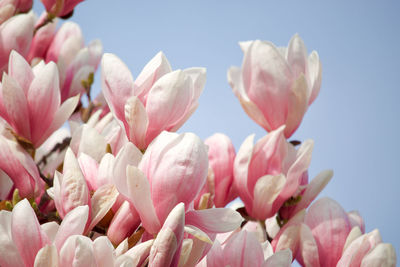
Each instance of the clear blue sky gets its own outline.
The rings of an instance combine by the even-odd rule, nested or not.
[[[78,5],[72,20],[80,24],[87,42],[93,39],[101,39],[106,52],[115,53],[128,65],[135,78],[144,66],[160,49],[164,52],[174,69],[201,66],[208,68],[207,82],[197,111],[179,132],[192,131],[204,139],[216,132],[222,132],[230,136],[237,151],[242,141],[253,132],[260,138],[265,134],[264,130],[245,115],[226,80],[226,72],[230,65],[241,66],[242,52],[236,43],[240,41],[258,39],[271,41],[280,46],[286,46],[292,35],[298,32],[305,42],[309,51],[318,50],[323,66],[323,77],[320,95],[308,111],[299,129],[292,138],[302,140],[311,138],[316,141],[309,175],[313,177],[320,171],[331,167],[335,173],[334,178],[321,195],[335,198],[347,211],[357,209],[365,219],[367,231],[379,228],[384,241],[393,243],[400,256],[400,218],[399,211],[400,197],[398,192],[400,188],[399,160],[400,142],[400,109],[398,103],[400,99],[399,76],[400,50],[400,3],[395,1],[226,1],[164,1],[90,0]],[[100,90],[99,76],[96,76],[95,89]],[[35,10],[43,9],[36,3]]]

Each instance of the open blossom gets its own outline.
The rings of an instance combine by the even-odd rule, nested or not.
[[[307,140],[296,150],[293,145],[287,142],[283,134],[284,128],[283,126],[271,132],[253,145],[253,140],[254,136],[249,136],[243,143],[239,150],[234,162],[235,187],[244,204],[249,215],[256,219],[263,220],[273,216],[282,206],[286,201],[301,194],[305,185],[304,176],[307,175],[307,170],[310,163],[313,144],[312,140]],[[301,208],[305,208],[316,196],[329,180],[333,174],[327,171],[316,185],[315,190],[311,190],[306,201],[301,204]]]
[[[335,201],[329,198],[322,198],[315,202],[310,208],[305,217],[304,223],[300,227],[300,245],[299,249],[298,260],[302,265],[315,267],[324,266],[396,266],[396,255],[392,245],[382,243],[378,229],[364,235],[364,223],[361,217],[355,212],[346,213],[340,205]]]
[[[277,47],[273,44],[269,42],[260,40],[239,43],[244,53],[242,68],[235,67],[231,67],[228,72],[228,80],[235,94],[238,98],[243,108],[250,117],[267,131],[271,131],[276,129],[283,125],[287,125],[284,132],[286,138],[289,138],[299,126],[308,107],[315,99],[319,92],[321,84],[321,65],[318,54],[314,50],[307,58],[307,51],[302,39],[297,34],[292,37],[287,48]]]
[[[45,65],[43,61],[32,69],[22,56],[14,51],[10,54],[8,74],[3,75],[2,83],[0,89],[0,116],[4,118],[9,124],[17,135],[24,138],[32,143],[34,147],[38,147],[56,130],[67,120],[74,110],[79,100],[79,96],[70,98],[60,106],[60,95],[57,68],[53,61]]]
[[[183,70],[172,71],[170,64],[162,52],[160,52],[146,65],[135,81],[126,65],[117,57],[112,54],[104,54],[102,61],[102,84],[103,94],[112,112],[117,119],[122,122],[129,140],[133,143],[140,149],[145,149],[155,137],[164,130],[173,132],[180,128],[184,122],[188,119],[198,106],[198,99],[203,89],[205,82],[205,68],[191,68]]]

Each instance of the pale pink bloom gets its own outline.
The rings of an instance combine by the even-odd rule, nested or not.
[[[239,267],[256,266],[264,267],[283,266],[291,266],[292,258],[292,254],[290,250],[286,250],[280,251],[274,254],[268,241],[262,244],[257,239],[253,234],[245,230],[241,230],[230,237],[221,245],[219,241],[215,241],[213,246],[206,258],[206,264],[201,266],[214,267],[224,266]]]
[[[22,14],[12,17],[0,25],[0,40],[2,44],[0,47],[0,79],[3,74],[3,72],[7,71],[8,64],[11,51],[14,50],[23,56],[27,56],[33,35],[34,27],[34,17],[32,13],[27,14]]]
[[[229,137],[223,134],[218,133],[206,139],[204,143],[208,146],[209,172],[207,181],[200,193],[196,201],[198,203],[202,195],[209,192],[216,207],[224,207],[238,195],[233,190],[233,163],[236,155],[234,147]]]
[[[313,145],[313,140],[307,140],[296,150],[294,146],[286,141],[283,132],[285,127],[283,126],[271,132],[253,145],[254,136],[249,136],[243,143],[236,156],[234,164],[234,180],[236,190],[243,202],[249,215],[256,219],[264,220],[275,215],[285,202],[292,197],[296,197],[304,192],[305,185],[303,180],[311,160],[311,156]],[[332,173],[328,171],[324,173],[315,181],[315,185],[310,186],[307,196],[299,205],[296,211],[309,205],[310,203],[326,184],[331,177]]]
[[[0,89],[0,116],[4,118],[10,125],[15,133],[31,142],[35,148],[39,147],[54,131],[61,127],[74,110],[79,100],[79,96],[70,98],[60,106],[60,97],[57,68],[53,62],[44,65],[43,61],[32,69],[22,56],[14,51],[10,55],[8,74],[3,75],[2,83]]]
[[[18,144],[10,133],[5,129],[0,126],[0,149],[0,169],[13,181],[14,185],[19,191],[20,197],[36,197],[43,191],[44,183],[40,176],[35,163],[30,155]],[[10,187],[7,187],[9,192]]]
[[[53,198],[58,212],[61,218],[64,218],[68,212],[77,207],[87,205],[89,206],[89,221],[85,231],[86,232],[92,229],[107,213],[113,205],[118,197],[118,193],[114,185],[107,183],[107,182],[98,184],[93,189],[95,193],[91,196],[87,183],[78,161],[70,148],[68,148],[65,157],[63,165],[63,174],[56,172],[54,178],[53,187],[48,190],[49,195]],[[93,174],[89,170],[91,168],[86,166],[81,168],[85,171],[85,175],[89,176]],[[88,163],[88,161],[83,161],[84,163]]]
[[[205,68],[194,68],[172,71],[168,61],[161,51],[146,65],[135,81],[126,65],[117,57],[112,54],[104,54],[102,61],[102,87],[104,96],[113,114],[123,125],[129,140],[135,144],[138,148],[143,149],[147,147],[154,138],[164,130],[173,132],[180,128],[184,122],[188,119],[198,106],[198,99],[203,89],[205,82]]]
[[[391,244],[383,244],[379,231],[376,229],[369,233],[361,235],[361,231],[359,229],[351,231],[357,233],[358,237],[352,236],[351,237],[352,240],[348,242],[350,235],[348,236],[344,250],[342,255],[336,266],[338,267],[353,266],[388,266],[396,267],[396,255],[395,250]]]
[[[122,150],[117,157],[114,169],[114,181],[119,191],[133,204],[141,219],[143,226],[149,234],[154,234],[158,232],[170,212],[178,203],[183,202],[186,210],[185,221],[192,235],[202,235],[230,231],[238,227],[242,220],[241,216],[233,210],[227,209],[212,209],[196,211],[192,209],[194,200],[205,182],[208,165],[206,147],[199,137],[191,133],[179,134],[163,132],[152,142],[141,159],[140,151],[129,142]]]
[[[228,72],[228,80],[235,94],[238,98],[243,108],[250,117],[267,131],[271,131],[276,129],[283,125],[287,125],[284,132],[286,138],[290,137],[299,126],[308,107],[315,99],[319,92],[321,84],[321,74],[322,70],[318,54],[314,51],[307,57],[307,51],[302,39],[297,34],[292,37],[287,47],[277,47],[270,42],[257,40],[239,43],[244,53],[242,68],[235,67],[231,67]]]
[[[396,254],[392,245],[388,244],[383,244],[378,229],[364,235],[364,221],[358,213],[354,212],[346,213],[340,205],[335,201],[329,198],[322,198],[315,202],[309,209],[305,217],[304,224],[300,224],[299,235],[299,249],[297,259],[303,266],[311,266],[315,267],[324,266],[396,266]]]
[[[47,11],[49,13],[55,16],[60,17],[66,16],[70,14],[74,9],[76,5],[83,1],[84,0],[41,0]]]
[[[88,206],[78,207],[66,215],[60,226],[55,221],[40,225],[33,209],[27,199],[24,199],[14,206],[13,212],[5,211],[0,211],[0,238],[3,242],[0,242],[0,265],[6,267],[35,266],[51,266],[55,265],[46,265],[52,262],[57,262],[57,251],[59,251],[69,236],[82,234],[88,217]],[[54,257],[44,257],[44,253],[48,256],[49,252]]]
[[[65,101],[67,98],[84,92],[85,90],[82,84],[82,80],[87,80],[90,73],[94,73],[96,70],[100,61],[102,53],[102,43],[98,40],[94,40],[86,46],[84,46],[84,39],[80,28],[78,24],[71,22],[67,22],[62,25],[53,38],[48,48],[46,56],[46,62],[53,61],[56,63],[59,71],[61,96],[61,102]]]

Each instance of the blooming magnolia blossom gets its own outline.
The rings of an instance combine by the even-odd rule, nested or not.
[[[117,57],[112,54],[104,54],[102,61],[102,84],[103,94],[112,112],[117,119],[122,122],[129,140],[139,148],[144,149],[149,145],[152,140],[164,130],[173,132],[180,128],[184,122],[188,119],[198,106],[198,99],[204,87],[206,73],[204,68],[191,68],[183,70],[172,71],[170,64],[162,52],[160,52],[145,66],[135,81],[126,65]]]
[[[321,84],[321,74],[322,70],[318,54],[315,50],[307,58],[307,51],[302,39],[297,34],[292,37],[289,43],[288,47],[277,47],[269,41],[255,41],[241,42],[240,45],[244,53],[242,68],[235,67],[231,67],[228,72],[228,81],[246,113],[257,123],[269,132],[278,128],[283,125],[287,125],[284,131],[285,138],[289,138],[299,126],[308,107],[315,99],[319,92]]]
[[[300,195],[304,187],[304,178],[307,173],[307,169],[310,163],[313,144],[312,140],[307,140],[296,150],[293,145],[287,142],[284,136],[284,126],[283,126],[271,132],[253,145],[253,140],[254,136],[250,136],[244,141],[237,154],[234,165],[235,185],[237,192],[243,201],[249,215],[260,220],[264,220],[275,215],[285,202],[291,198]],[[331,177],[331,173],[327,172],[320,179],[310,190],[307,201],[303,201],[301,205],[297,209],[305,208],[311,202],[327,183]]]
[[[42,62],[32,69],[22,56],[13,50],[10,56],[8,74],[3,75],[2,83],[0,89],[0,116],[8,122],[16,134],[32,143],[34,147],[38,147],[56,130],[61,127],[74,110],[79,100],[79,96],[70,98],[60,106],[60,97],[57,68],[53,62],[46,64]]]

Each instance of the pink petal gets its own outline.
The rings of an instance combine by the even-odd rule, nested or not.
[[[300,202],[297,204],[292,214],[295,214],[300,210],[308,207],[310,204],[330,181],[333,175],[333,171],[331,170],[325,170],[318,174],[307,186],[304,193],[301,198]]]
[[[35,259],[36,255],[41,248],[46,245],[50,243],[49,239],[41,229],[35,213],[27,199],[23,199],[14,206],[12,214],[12,237],[15,244],[19,251],[23,261],[28,266],[33,266]],[[25,242],[29,239],[29,245]]]
[[[129,128],[126,131],[129,140],[133,143],[137,145],[139,149],[144,149],[147,147],[146,138],[146,134],[149,122],[145,107],[137,96],[131,96],[127,101],[125,105],[125,116],[126,124]]]
[[[224,249],[224,265],[227,265],[241,267],[252,266],[257,267],[262,265],[264,261],[264,254],[260,244],[254,235],[245,231],[241,231],[236,234],[229,240]]]
[[[62,126],[71,115],[75,109],[79,101],[80,97],[81,96],[77,95],[66,100],[59,108],[54,115],[53,120],[51,124],[47,129],[40,139],[37,142],[37,146],[40,146],[51,134]]]
[[[96,261],[96,266],[99,267],[105,267],[114,266],[114,261],[115,255],[113,254],[114,250],[113,246],[106,236],[102,236],[97,238],[96,238],[93,243],[93,250]]]
[[[274,215],[275,212],[272,210],[273,204],[275,200],[281,192],[285,185],[286,181],[285,175],[281,174],[276,176],[268,175],[259,178],[254,188],[254,196],[251,214],[254,218],[261,220],[265,220],[270,217]]]
[[[299,126],[308,107],[308,87],[307,82],[304,75],[302,73],[294,82],[289,93],[288,104],[288,116],[286,120],[285,136],[288,138],[292,135]]]
[[[252,211],[252,206],[253,198],[249,191],[247,186],[248,182],[248,169],[253,153],[254,147],[253,142],[254,144],[254,135],[252,135],[247,137],[240,147],[238,152],[234,161],[234,183],[235,189],[244,203],[248,210]]]
[[[312,51],[308,58],[309,75],[311,90],[308,105],[311,105],[318,95],[320,90],[322,77],[322,68],[321,63],[319,59],[318,53],[316,51]]]
[[[2,96],[3,104],[8,116],[10,125],[14,128],[17,133],[22,136],[29,140],[31,139],[31,133],[30,128],[29,115],[28,102],[25,95],[23,90],[17,82],[11,77],[4,73],[2,83]]]
[[[87,230],[88,231],[90,230],[104,217],[114,204],[118,196],[118,192],[114,185],[110,184],[106,184],[97,189],[92,197],[91,202],[91,222]]]
[[[68,238],[61,249],[59,255],[59,265],[62,266],[90,267],[96,267],[96,262],[93,249],[92,241],[88,237],[84,236],[75,235]]]
[[[88,219],[89,213],[89,206],[79,206],[69,212],[64,218],[58,230],[54,243],[59,252],[67,238],[73,235],[79,235],[83,234]]]
[[[318,255],[318,247],[316,242],[312,234],[311,230],[307,225],[303,224],[301,224],[300,233],[300,243],[299,252],[298,254],[301,259],[300,263],[301,262],[303,266],[318,267],[320,266],[320,263]]]
[[[363,219],[359,213],[358,211],[351,211],[347,213],[349,218],[350,223],[352,228],[356,226],[358,226],[363,234],[364,232],[365,234],[365,224]]]
[[[295,34],[291,39],[288,46],[287,51],[287,61],[291,68],[294,77],[298,77],[302,74],[306,76],[308,74],[307,63],[307,50],[303,41],[298,34]]]
[[[361,267],[383,266],[394,267],[396,266],[396,252],[392,244],[386,244],[380,243],[382,244],[379,244],[371,251],[364,257],[361,263]]]
[[[224,266],[224,256],[222,248],[220,243],[216,240],[213,245],[211,249],[207,255],[207,266],[210,267],[217,267]]]
[[[231,209],[227,208],[212,208],[214,209],[196,210],[191,210],[186,213],[186,224],[195,226],[208,233],[219,233],[232,231],[239,227],[243,220],[243,219],[239,213]]]
[[[119,244],[126,238],[130,236],[141,223],[140,218],[137,212],[133,206],[128,201],[124,201],[122,205],[121,205],[116,213],[115,213],[107,231],[107,236],[113,244]]]
[[[284,267],[290,267],[292,262],[292,252],[288,249],[284,250],[282,250],[277,252],[267,259],[267,261],[261,266],[266,267],[273,267],[277,266]]]
[[[103,56],[101,64],[101,70],[102,86],[103,94],[107,102],[110,109],[116,117],[118,119],[121,121],[125,121],[124,111],[124,107],[127,100],[133,95],[134,89],[134,82],[131,73],[126,65],[116,56],[112,54],[106,53]]]
[[[241,69],[237,67],[231,67],[228,71],[228,81],[233,90],[234,93],[239,100],[242,107],[249,117],[266,130],[269,131],[271,130],[271,126],[265,118],[262,112],[248,97],[243,85]]]
[[[14,50],[10,52],[8,71],[8,75],[18,82],[20,86],[23,90],[26,97],[28,94],[28,90],[32,81],[33,81],[34,77],[32,70],[30,66],[26,60],[17,52]]]
[[[96,191],[97,187],[98,167],[99,164],[91,157],[83,153],[79,156],[78,160],[80,168],[81,169],[87,183],[89,191],[90,190]]]
[[[1,238],[0,247],[0,265],[6,267],[21,267],[25,266],[18,250],[12,239],[11,227],[12,221],[12,213],[8,211],[2,210],[0,212],[0,240]]]
[[[150,186],[146,177],[139,169],[133,166],[129,165],[126,169],[126,174],[129,197],[140,216],[142,223],[146,230],[150,233],[157,233],[161,227],[160,223],[155,211],[153,203],[151,199],[150,190]]]
[[[135,82],[135,95],[144,103],[146,103],[148,93],[156,81],[164,75],[172,71],[171,67],[168,61],[163,52],[159,52],[149,61],[138,76]]]

